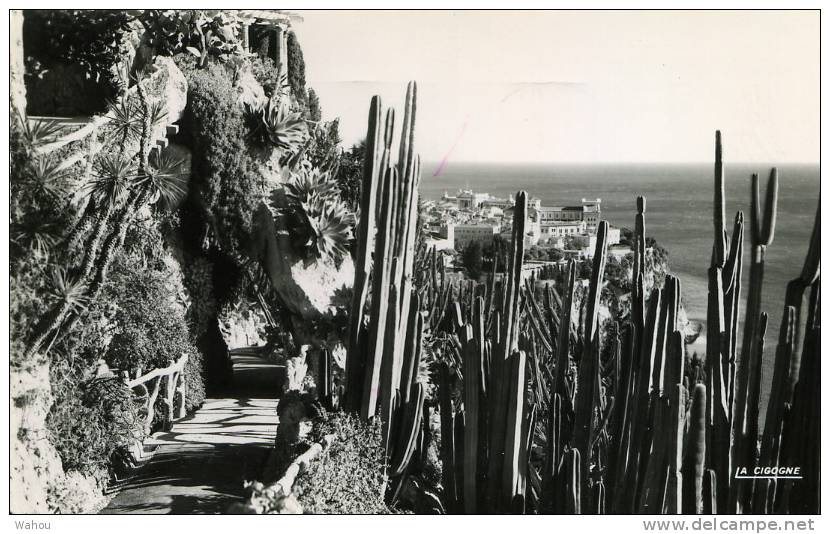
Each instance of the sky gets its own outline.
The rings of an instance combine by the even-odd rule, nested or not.
[[[725,157],[732,162],[817,162],[819,158],[819,16],[817,11],[533,11],[316,11],[299,13],[304,21],[293,24],[305,56],[307,84],[318,92],[325,121],[340,117],[341,134],[347,146],[365,137],[370,96],[380,94],[385,106],[394,106],[400,114],[407,80],[418,81],[416,148],[425,161],[532,163],[555,162],[712,162],[715,129],[723,131]]]

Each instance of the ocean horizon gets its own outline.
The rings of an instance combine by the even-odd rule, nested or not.
[[[602,218],[615,227],[634,228],[637,195],[646,197],[645,232],[668,250],[670,271],[681,280],[683,305],[689,317],[703,326],[700,340],[690,350],[701,352],[704,346],[707,293],[707,274],[714,236],[713,219],[714,168],[712,163],[622,163],[618,164],[562,163],[541,164],[439,163],[423,164],[420,192],[423,199],[438,199],[445,192],[452,193],[460,189],[471,189],[503,197],[511,196],[521,189],[549,206],[579,204],[582,198],[601,198]],[[767,250],[761,309],[769,314],[763,377],[765,393],[770,388],[775,347],[777,343],[786,284],[800,274],[808,247],[820,193],[819,164],[790,164],[777,165],[779,178],[778,211],[774,240]],[[735,214],[742,210],[748,231],[751,175],[756,172],[761,178],[761,193],[763,197],[772,164],[734,163],[725,165],[725,179],[727,230],[731,235]],[[744,251],[743,288],[748,287],[749,236],[745,231]],[[742,299],[745,306],[746,293],[744,289]]]

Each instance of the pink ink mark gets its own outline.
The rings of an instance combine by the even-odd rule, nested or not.
[[[436,170],[433,175],[433,177],[439,176],[445,169],[449,162],[450,157],[453,152],[460,141],[463,135],[466,130],[468,124],[468,120],[465,120],[459,133],[450,149],[442,159],[441,162]]]

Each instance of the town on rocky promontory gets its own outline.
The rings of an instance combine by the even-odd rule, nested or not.
[[[513,198],[498,198],[489,193],[470,190],[460,190],[454,194],[444,192],[439,200],[423,200],[422,208],[426,246],[444,252],[445,266],[469,270],[470,265],[453,265],[456,251],[473,263],[479,254],[477,249],[487,250],[495,240],[510,241],[515,202]],[[596,233],[601,217],[601,198],[591,199],[582,198],[580,204],[557,206],[543,206],[540,198],[529,197],[525,241],[529,256],[523,267],[527,273],[549,269],[562,270],[569,259],[583,260],[592,258],[596,245]],[[609,226],[607,234],[608,255],[620,259],[632,253],[629,230]]]

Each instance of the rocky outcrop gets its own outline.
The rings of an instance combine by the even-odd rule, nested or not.
[[[23,10],[10,10],[9,18],[10,56],[10,76],[9,81],[11,102],[18,113],[25,116],[26,104],[26,89],[24,80],[25,70],[23,44]]]
[[[351,287],[354,277],[354,267],[350,257],[346,257],[338,268],[331,260],[322,258],[309,262],[297,256],[292,247],[288,230],[283,216],[278,213],[275,217],[263,202],[257,209],[254,219],[254,237],[252,245],[251,256],[260,260],[275,290],[291,313],[306,319],[316,318],[331,312],[335,304],[332,298],[339,289]]]
[[[12,369],[10,376],[11,398],[10,421],[11,438],[10,479],[10,512],[17,514],[68,513],[94,513],[104,507],[107,501],[94,478],[75,472],[65,473],[58,452],[48,439],[46,419],[53,402],[49,378],[49,362],[41,362],[26,369]]]

